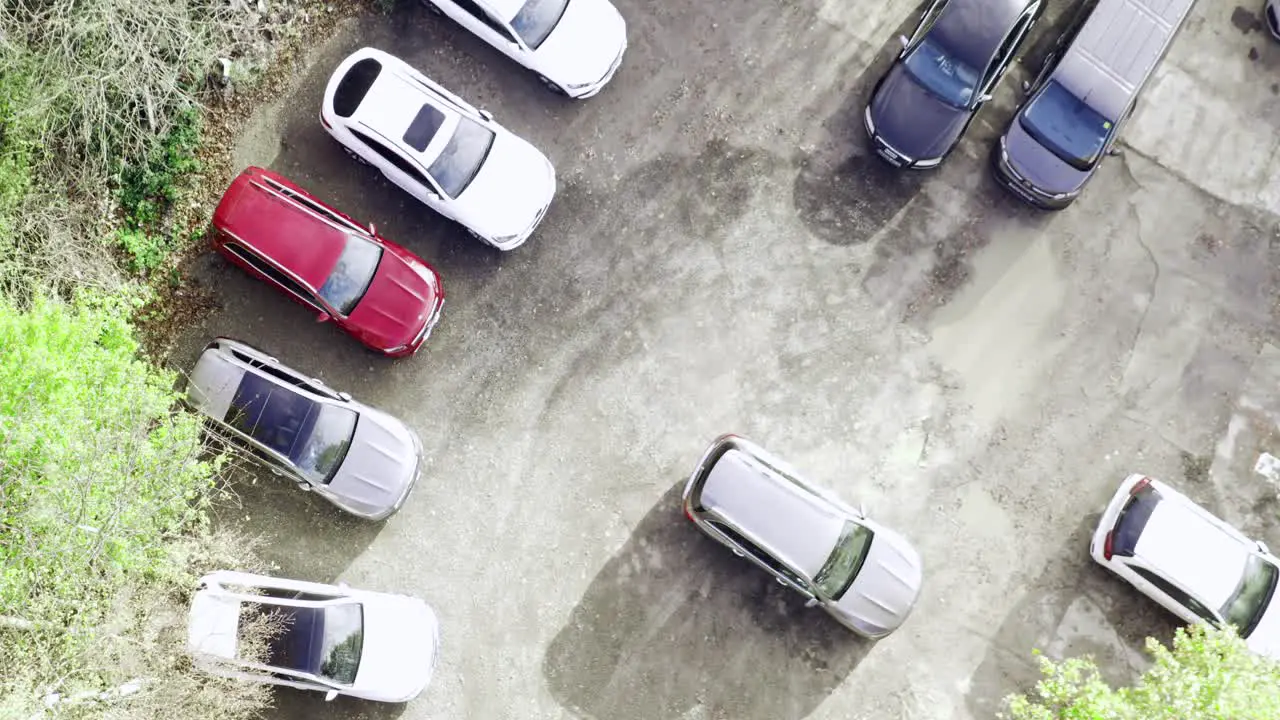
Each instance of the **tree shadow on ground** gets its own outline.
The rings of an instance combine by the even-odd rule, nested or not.
[[[967,703],[974,718],[995,718],[1008,694],[1030,692],[1041,675],[1032,650],[1038,650],[1051,659],[1092,656],[1108,682],[1114,686],[1131,683],[1149,663],[1143,649],[1147,636],[1168,643],[1179,623],[1175,617],[1110,572],[1094,563],[1088,553],[1089,540],[1100,518],[1096,514],[1084,518],[1064,545],[1066,551],[1028,584],[1019,602],[996,630],[987,654],[971,679]]]
[[[810,714],[872,648],[819,610],[804,608],[801,598],[700,532],[680,514],[681,483],[673,486],[641,521],[620,552],[603,567],[544,657],[544,673],[556,701],[581,716],[602,720],[670,720],[700,706],[703,717],[742,720],[797,720]]]

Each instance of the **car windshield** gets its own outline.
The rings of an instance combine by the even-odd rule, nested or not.
[[[1113,127],[1112,123],[1056,81],[1050,81],[1020,116],[1020,124],[1034,139],[1065,162],[1078,170],[1087,171],[1096,164]]]
[[[380,260],[382,251],[380,247],[364,238],[348,234],[345,245],[331,273],[319,290],[320,296],[331,306],[344,316],[349,314],[367,291],[372,281]]]
[[[345,457],[353,436],[357,420],[356,413],[349,409],[319,402],[253,373],[246,373],[235,393],[225,418],[226,423],[288,459],[309,479],[320,484],[328,484]]]
[[[284,628],[270,640],[266,661],[269,666],[319,676],[338,684],[351,685],[355,680],[360,663],[363,641],[363,611],[360,603],[349,602],[318,607],[272,606],[269,611],[281,621]]]
[[[979,77],[979,71],[956,58],[942,45],[927,37],[904,59],[904,66],[913,78],[927,90],[948,104],[958,108],[969,108]]]
[[[1259,556],[1250,554],[1243,574],[1238,586],[1222,608],[1221,613],[1226,622],[1235,626],[1241,635],[1246,637],[1254,630],[1270,602],[1276,588],[1278,571],[1276,567]]]
[[[527,46],[535,50],[540,47],[559,22],[567,7],[568,0],[527,0],[511,22],[513,28]]]
[[[872,531],[852,521],[846,521],[834,550],[824,565],[815,576],[814,581],[822,595],[833,600],[839,600],[849,588],[860,570],[868,554],[873,537]]]
[[[468,187],[482,166],[495,140],[494,132],[466,116],[460,116],[458,125],[448,143],[427,170],[448,196],[456,198]]]

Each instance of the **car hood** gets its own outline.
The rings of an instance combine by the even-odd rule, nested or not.
[[[363,406],[351,445],[344,460],[327,488],[343,502],[366,514],[384,513],[393,507],[413,481],[418,462],[418,454],[412,432],[401,422],[377,410]]]
[[[187,649],[190,653],[208,658],[233,660],[237,657],[238,633],[240,614],[240,600],[210,592],[200,591],[193,597],[189,613]]]
[[[868,555],[861,569],[848,590],[835,605],[839,610],[857,620],[858,624],[870,626],[888,632],[900,626],[912,609],[918,597],[922,583],[922,563],[919,555],[905,539],[893,531],[877,527]]]
[[[626,46],[626,24],[620,13],[608,0],[570,0],[563,16],[552,32],[534,54],[538,67],[546,77],[566,85],[592,84],[598,82],[607,75]]]
[[[428,605],[420,599],[399,596],[377,595],[362,597],[364,633],[359,666],[352,690],[361,697],[386,702],[407,702],[419,694],[429,682],[438,658],[439,642],[438,620]]]
[[[896,150],[913,160],[927,160],[941,157],[957,142],[971,114],[969,110],[956,108],[943,102],[916,83],[900,62],[896,63],[879,86],[871,102],[871,117],[877,136]]]
[[[1280,661],[1280,602],[1277,602],[1277,598],[1274,594],[1270,603],[1256,627],[1246,640],[1246,644],[1252,652]]]
[[[528,230],[552,199],[555,191],[555,174],[549,160],[529,143],[504,130],[498,130],[489,154],[478,174],[456,201],[459,207],[459,219],[486,237],[493,238],[521,234]]]
[[[426,269],[419,270],[387,248],[383,250],[383,256],[369,289],[348,318],[349,322],[365,334],[370,343],[382,349],[387,349],[410,343],[423,327],[438,301],[439,291],[432,272]]]
[[[1016,173],[1037,188],[1047,193],[1064,194],[1079,191],[1091,173],[1079,170],[1066,163],[1051,151],[1043,146],[1021,126],[1021,112],[1014,118],[1005,136],[1006,163]]]

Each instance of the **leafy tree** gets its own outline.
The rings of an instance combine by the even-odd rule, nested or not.
[[[1092,658],[1072,658],[1059,663],[1040,656],[1042,679],[1031,694],[1008,697],[1008,713],[1001,716],[1014,720],[1273,720],[1280,717],[1280,664],[1250,651],[1234,631],[1201,624],[1177,630],[1172,649],[1148,637],[1147,650],[1154,662],[1133,687],[1112,688],[1103,680]]]
[[[260,686],[221,680],[193,670],[183,651],[187,606],[197,573],[228,566],[253,569],[252,552],[237,539],[221,541],[208,530],[205,511],[213,497],[216,466],[204,449],[200,421],[192,414],[175,411],[174,377],[142,360],[128,318],[134,304],[125,297],[85,296],[72,304],[40,299],[24,310],[0,298],[0,717],[20,720],[46,716],[39,708],[51,702],[63,718],[241,718],[260,710],[267,698]]]

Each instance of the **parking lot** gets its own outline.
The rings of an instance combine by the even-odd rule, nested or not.
[[[1170,482],[1253,535],[1280,547],[1275,489],[1251,468],[1260,450],[1277,454],[1280,256],[1279,49],[1257,22],[1257,9],[1199,2],[1125,134],[1125,155],[1110,159],[1077,203],[1056,215],[1027,210],[989,179],[986,153],[1012,113],[1026,68],[1016,68],[952,157],[932,174],[896,174],[865,151],[861,108],[920,11],[917,3],[825,0],[648,3],[619,0],[631,44],[619,74],[600,96],[577,104],[557,98],[492,48],[414,4],[348,22],[317,43],[290,92],[259,111],[236,153],[238,163],[269,166],[422,256],[440,272],[448,299],[440,326],[416,357],[388,362],[209,252],[197,273],[223,306],[185,338],[174,363],[187,366],[210,335],[233,335],[404,419],[421,434],[429,462],[405,508],[381,526],[361,523],[269,476],[240,483],[242,525],[263,535],[280,574],[422,596],[443,623],[443,657],[428,691],[409,705],[387,707],[280,692],[281,718],[586,718],[592,720],[990,718],[1000,698],[1034,678],[1033,647],[1055,655],[1093,652],[1119,680],[1141,664],[1141,638],[1170,635],[1173,618],[1090,563],[1086,545],[1098,512],[1127,472],[1145,472]],[[728,430],[749,436],[912,540],[925,559],[925,592],[904,628],[876,645],[863,642],[700,534],[679,512],[679,488],[709,440]],[[540,147],[558,167],[559,194],[534,238],[508,255],[488,249],[342,153],[316,119],[324,85],[339,60],[365,44],[399,55]],[[1029,46],[1028,67],[1071,3],[1052,3]]]

